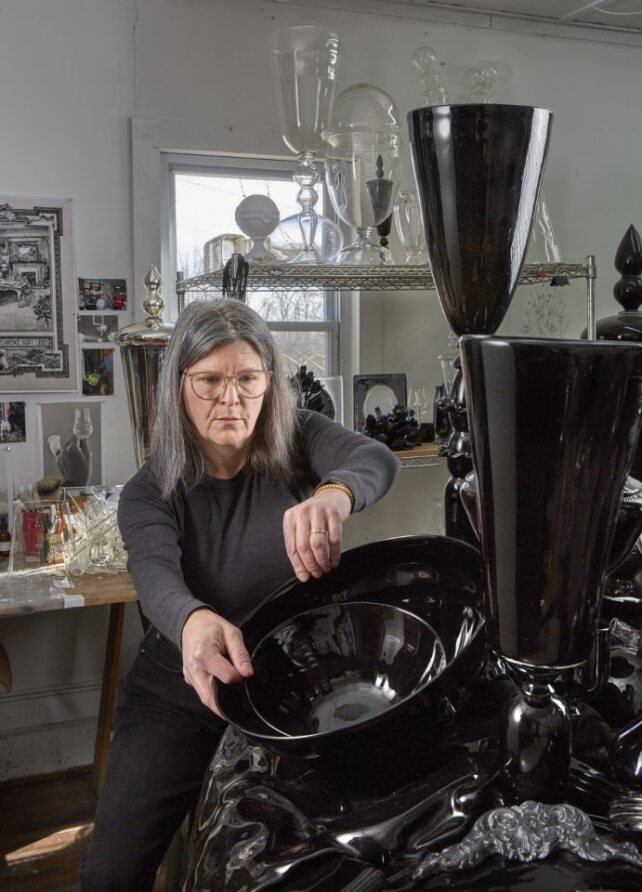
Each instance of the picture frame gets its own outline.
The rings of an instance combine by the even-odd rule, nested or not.
[[[386,373],[357,375],[353,376],[353,395],[354,427],[355,431],[361,431],[364,426],[366,416],[373,413],[377,405],[384,415],[390,413],[396,404],[407,406],[407,381],[405,373]]]
[[[75,279],[71,200],[22,196],[0,195],[0,303],[4,310],[0,317],[0,391],[7,393],[23,393],[77,391],[79,386],[75,302]]]

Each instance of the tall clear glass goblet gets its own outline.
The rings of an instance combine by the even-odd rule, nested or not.
[[[326,184],[333,207],[339,218],[346,224],[356,230],[356,239],[336,256],[336,262],[355,265],[391,263],[391,253],[380,246],[376,229],[392,212],[397,190],[401,166],[400,136],[393,132],[359,132],[330,133],[326,150]]]
[[[324,261],[314,245],[317,222],[315,207],[318,198],[316,188],[319,177],[315,159],[329,132],[334,100],[340,45],[337,35],[315,26],[296,26],[274,33],[270,38],[270,60],[282,137],[289,149],[297,154],[299,162],[293,177],[300,187],[297,200],[301,207],[299,222],[304,248],[290,263],[315,263]]]

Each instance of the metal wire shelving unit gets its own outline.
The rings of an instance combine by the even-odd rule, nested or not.
[[[405,265],[353,266],[325,263],[305,265],[269,263],[250,263],[247,285],[248,291],[265,291],[269,292],[341,290],[354,291],[403,291],[436,290],[430,267]],[[555,286],[567,285],[572,280],[585,279],[587,283],[587,327],[590,339],[595,337],[594,284],[596,273],[594,255],[588,255],[584,264],[578,263],[524,264],[519,279],[520,286],[545,282]],[[178,276],[176,286],[179,311],[191,300],[205,298],[209,295],[220,295],[222,291],[222,269],[187,279]],[[437,454],[437,449],[428,444],[397,454],[404,468],[430,467],[445,464],[445,458]]]
[[[390,291],[435,290],[435,285],[430,268],[426,266],[392,265],[372,266],[352,266],[327,263],[305,265],[264,263],[250,263],[247,285],[248,291],[304,291],[333,290]],[[594,260],[590,256],[585,264],[525,264],[519,279],[519,284],[536,284],[546,280],[554,285],[562,285],[573,279],[583,278],[591,281],[594,277]],[[185,295],[205,295],[212,292],[221,293],[222,285],[222,270],[186,279],[178,278],[176,286],[180,310],[185,302]]]

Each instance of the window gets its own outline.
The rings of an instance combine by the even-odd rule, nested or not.
[[[279,208],[281,220],[298,213],[299,206],[296,201],[298,186],[292,179],[293,163],[265,160],[179,155],[164,155],[169,198],[168,257],[172,281],[179,270],[186,279],[204,273],[204,245],[219,234],[239,232],[239,228],[234,219],[235,209],[244,196],[257,193],[269,195]],[[267,320],[283,353],[290,371],[303,364],[318,377],[337,374],[339,370],[339,315],[338,298],[335,293],[322,291],[252,292],[248,290],[247,302]],[[203,292],[186,292],[186,301],[208,297]],[[324,198],[321,183],[317,211],[323,214]]]

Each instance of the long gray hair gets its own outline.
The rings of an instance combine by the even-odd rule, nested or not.
[[[293,394],[287,378],[285,368],[272,334],[264,320],[245,304],[232,298],[191,303],[180,314],[165,351],[159,378],[151,437],[150,464],[166,499],[180,482],[190,489],[208,477],[206,459],[199,447],[196,431],[185,410],[182,392],[182,371],[215,348],[241,340],[247,341],[262,357],[264,368],[272,373],[253,435],[248,463],[252,470],[291,485],[294,481],[296,419]]]

